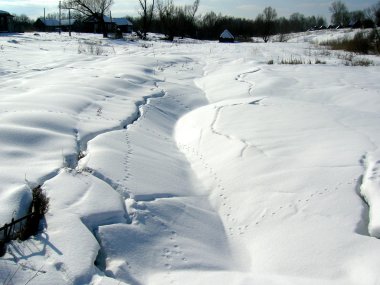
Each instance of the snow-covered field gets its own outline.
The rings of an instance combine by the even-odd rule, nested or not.
[[[350,34],[350,30],[294,34],[287,43],[256,43],[224,44],[186,40],[170,43],[163,42],[115,41],[92,35],[40,34],[0,35],[0,226],[25,214],[31,202],[31,189],[40,184],[50,199],[50,206],[40,234],[24,242],[13,241],[8,245],[6,255],[0,259],[0,284],[129,284],[134,285],[181,284],[293,284],[380,284],[380,182],[380,58],[373,56],[348,56],[343,52],[325,50],[314,43]],[[371,67],[349,66],[348,61],[371,60]],[[279,64],[295,59],[305,63],[298,65]]]

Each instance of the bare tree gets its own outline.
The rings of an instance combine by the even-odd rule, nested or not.
[[[345,25],[345,26],[349,24],[349,21],[350,17],[349,12],[346,6],[342,1],[338,0],[339,1],[334,1],[329,8],[329,11],[332,13],[331,18],[331,23],[335,25]]]
[[[358,21],[364,21],[366,17],[365,14],[364,10],[355,10],[357,11],[352,11],[348,14],[351,21],[354,23]]]
[[[171,42],[174,38],[174,24],[176,8],[174,5],[173,0],[162,0],[157,0],[157,7],[159,15],[160,21],[164,28],[164,30],[168,38]]]
[[[27,15],[23,14],[19,15],[12,15],[14,16],[13,19],[14,31],[16,32],[20,32],[29,31],[33,30],[33,27],[34,21],[30,19]]]
[[[376,25],[379,27],[380,25],[380,1],[379,1],[374,5],[373,5],[372,9],[374,16]]]
[[[157,8],[161,23],[167,36],[168,40],[173,40],[174,35],[180,36],[191,35],[196,35],[195,20],[195,16],[198,10],[199,6],[200,0],[195,0],[192,5],[179,6],[175,6],[172,0],[157,0]]]
[[[263,37],[264,42],[268,42],[270,38],[274,33],[275,27],[275,21],[277,18],[277,13],[275,9],[271,7],[266,7],[263,11],[263,13],[258,15],[256,21],[259,27],[260,32],[262,39]]]
[[[155,1],[156,0],[152,0],[151,3],[147,3],[150,1],[146,0],[139,0],[141,11],[140,9],[139,13],[142,18],[142,29],[143,37],[145,40],[147,36],[147,32],[149,31],[152,21],[154,13]]]
[[[186,5],[185,8],[185,12],[189,17],[192,21],[194,21],[196,13],[197,13],[199,7],[200,1],[201,0],[195,0],[193,4],[191,5]]]
[[[103,33],[103,37],[108,37],[108,33],[104,18],[104,16],[110,9],[113,4],[114,0],[64,0],[61,6],[65,9],[72,9],[77,11],[85,15],[85,16],[92,17],[97,20],[101,28]]]

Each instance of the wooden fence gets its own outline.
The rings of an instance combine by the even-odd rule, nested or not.
[[[33,199],[30,208],[30,213],[16,220],[15,221],[13,217],[12,220],[9,224],[7,223],[2,227],[0,229],[0,257],[4,255],[6,250],[6,243],[12,240],[16,239],[25,240],[31,236],[38,233],[39,223],[40,220],[48,210],[49,203],[49,199],[43,192],[40,185],[32,189]]]
[[[18,238],[24,240],[34,233],[37,229],[39,220],[41,215],[35,212],[32,212],[16,220],[13,217],[9,224],[7,223],[3,225],[0,229],[0,257],[4,255],[6,250],[6,243],[10,241],[10,240],[14,240]],[[37,228],[35,227],[37,223]]]
[[[2,240],[5,242],[15,239],[25,230],[26,225],[27,225],[29,220],[32,220],[36,218],[37,214],[33,212],[28,214],[27,215],[16,220],[15,221],[13,217],[12,220],[9,224],[7,223],[2,227],[0,229],[0,240]]]

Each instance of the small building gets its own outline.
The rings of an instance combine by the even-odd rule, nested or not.
[[[224,30],[222,34],[221,34],[219,38],[219,42],[224,43],[233,43],[235,40],[234,36],[226,29],[227,30]]]
[[[42,31],[51,32],[63,30],[61,31],[69,31],[71,26],[71,30],[75,30],[72,28],[76,25],[77,21],[74,19],[65,19],[60,21],[56,19],[46,19],[38,18],[34,25],[35,26],[37,30]]]
[[[61,25],[60,27],[62,31],[79,31],[79,27],[80,25],[76,19],[63,19],[65,20],[61,20]]]
[[[375,23],[374,21],[370,19],[365,19],[367,20],[362,21],[362,28],[366,29],[375,28]]]
[[[359,20],[355,21],[350,22],[349,27],[353,29],[358,29],[362,27],[362,22]]]
[[[14,31],[13,18],[15,16],[13,16],[8,12],[1,10],[0,11],[0,32],[12,32]]]
[[[34,25],[37,30],[39,31],[43,31],[50,32],[57,31],[58,28],[59,30],[59,21],[55,19],[46,19],[40,18],[38,19],[37,19]]]
[[[124,18],[112,18],[107,16],[103,16],[104,21],[108,32],[111,32],[119,28],[122,32],[127,33],[131,33],[132,31],[133,25],[128,19]],[[84,28],[85,32],[102,33],[102,31],[97,19],[93,17],[88,17],[84,22]]]
[[[133,25],[128,19],[124,18],[113,18],[112,20],[116,27],[117,28],[121,30],[121,32],[126,33],[132,33],[133,29]]]

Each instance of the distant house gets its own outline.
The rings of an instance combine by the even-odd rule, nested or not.
[[[363,21],[362,22],[362,28],[367,29],[371,28],[375,28],[375,24],[374,21],[371,20],[371,19],[367,19]]]
[[[358,29],[362,27],[362,22],[359,20],[355,21],[350,22],[349,27],[353,29]]]
[[[37,30],[40,31],[52,32],[57,30],[58,28],[59,30],[59,21],[55,19],[48,19],[38,18],[34,25]]]
[[[59,20],[55,19],[46,19],[38,18],[34,25],[35,26],[37,30],[42,31],[50,32],[62,30],[63,31],[68,31],[70,28],[71,25],[72,31],[75,26],[77,22],[75,19],[69,19],[61,20],[61,23]]]
[[[221,34],[219,38],[219,42],[224,43],[233,43],[235,39],[233,35],[226,29],[227,30],[224,30],[222,34]]]
[[[64,31],[68,31],[70,30],[75,31],[79,31],[79,24],[77,20],[75,19],[63,19],[65,20],[61,20],[61,30]]]
[[[5,11],[0,10],[0,32],[13,32],[13,16],[9,13]]]
[[[133,28],[133,25],[128,19],[124,18],[112,18],[107,16],[103,16],[104,21],[106,25],[107,32],[111,32],[119,28],[122,32],[127,33],[131,33]],[[93,17],[88,17],[84,22],[84,28],[85,32],[98,33],[102,33],[102,31],[99,23],[97,19]]]
[[[124,18],[114,18],[112,19],[113,23],[117,26],[115,27],[119,29],[123,32],[126,33],[131,33],[133,29],[133,25],[128,19]]]

